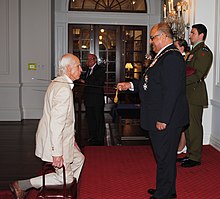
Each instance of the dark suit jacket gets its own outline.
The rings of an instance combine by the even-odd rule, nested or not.
[[[105,73],[104,68],[96,64],[91,75],[86,78],[85,76],[84,78],[85,82],[84,95],[84,102],[86,106],[95,107],[105,106],[104,105],[104,91]],[[85,74],[89,73],[88,72],[88,68],[86,72]]]
[[[154,66],[147,70],[148,81],[147,85],[148,87],[145,91],[143,88],[144,80],[144,76],[141,80],[133,82],[135,91],[139,92],[141,103],[141,125],[143,129],[150,130],[156,130],[156,123],[157,121],[165,123],[171,127],[182,127],[188,124],[188,105],[186,97],[186,69],[185,62],[180,52],[176,51],[170,51],[159,57]],[[174,45],[170,45],[161,54],[170,49],[176,49]]]

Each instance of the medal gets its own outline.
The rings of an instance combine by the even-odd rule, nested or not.
[[[146,74],[145,73],[144,80],[143,88],[146,92],[146,90],[148,86],[147,87],[148,79],[148,75]]]
[[[146,74],[144,78],[146,84],[148,81],[148,75]]]
[[[143,88],[146,92],[147,88],[147,84],[145,82],[143,85]]]

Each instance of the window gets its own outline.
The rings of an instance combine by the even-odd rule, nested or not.
[[[133,12],[138,13],[142,12],[146,13],[147,11],[146,1],[144,0],[70,0],[69,6],[69,10],[72,11],[97,11],[118,12]]]
[[[123,47],[125,57],[124,61],[125,71],[125,78],[129,81],[132,79],[139,79],[141,76],[143,72],[144,68],[143,63],[146,50],[146,28],[142,27],[132,26],[124,26],[123,29],[124,35],[123,33],[124,39],[123,38],[124,44],[124,49]]]
[[[74,24],[69,24],[69,46],[69,51],[79,57],[84,71],[86,70],[86,62],[87,56],[90,52],[94,52],[97,55],[99,63],[104,65],[106,70],[106,83],[114,85],[119,81],[127,79],[139,79],[144,69],[143,63],[146,51],[146,35],[147,27],[139,26],[119,26],[97,25],[92,25]]]

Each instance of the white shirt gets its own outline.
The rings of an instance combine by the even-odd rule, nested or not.
[[[72,90],[74,86],[74,85],[73,81],[66,75],[64,73],[65,78],[66,76],[67,81],[69,84]]]
[[[91,69],[89,76],[90,75],[91,75],[96,64],[96,63],[91,67],[88,68]]]

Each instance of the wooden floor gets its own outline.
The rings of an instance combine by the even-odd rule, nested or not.
[[[20,122],[0,122],[0,156],[1,160],[0,167],[0,189],[8,189],[8,183],[17,179],[24,179],[32,177],[41,169],[42,163],[34,154],[35,148],[35,135],[37,127],[39,120],[24,120]],[[112,118],[109,112],[105,112],[106,132],[106,145],[145,145],[150,143],[146,139],[142,139],[145,134],[138,126],[130,127],[129,122],[125,124],[122,130],[122,135],[123,139],[121,140],[119,136],[118,125],[117,120],[114,124],[112,121]],[[85,118],[85,113],[82,113],[81,118],[81,126],[80,130],[77,124],[78,119],[76,114],[76,130],[77,128],[76,138],[79,145],[82,148],[88,145],[88,135],[87,126]]]

